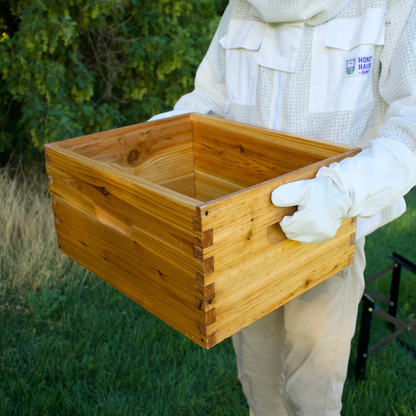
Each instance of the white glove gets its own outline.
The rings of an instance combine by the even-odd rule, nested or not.
[[[320,169],[317,174],[315,179],[300,181],[283,185],[273,191],[271,198],[274,205],[280,207],[298,206],[298,211],[291,216],[284,217],[280,224],[284,232],[288,238],[303,243],[319,243],[327,241],[334,237],[342,220],[355,216],[370,217],[391,206],[411,189],[416,183],[416,158],[407,146],[395,140],[384,138],[379,138],[372,141],[369,148],[353,157]]]
[[[195,110],[190,108],[191,107],[183,106],[178,106],[178,107],[171,111],[166,112],[158,114],[150,118],[148,121],[154,121],[166,118],[190,113],[195,112]]]

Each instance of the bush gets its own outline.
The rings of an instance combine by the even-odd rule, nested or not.
[[[0,152],[4,163],[13,150],[27,158],[39,157],[44,144],[72,137],[144,121],[154,114],[170,109],[179,97],[192,89],[195,71],[205,52],[214,33],[227,2],[223,0],[75,0],[0,0],[0,71],[2,78],[0,89]]]

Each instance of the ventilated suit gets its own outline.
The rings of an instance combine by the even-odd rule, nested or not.
[[[238,374],[253,416],[319,416],[339,416],[341,409],[341,398],[347,370],[351,339],[354,333],[358,306],[364,289],[363,272],[365,267],[364,236],[401,215],[405,210],[404,196],[416,182],[416,10],[415,1],[359,0],[311,0],[231,0],[207,53],[197,72],[194,91],[182,97],[173,110],[152,119],[192,112],[215,115],[219,117],[363,148],[363,154],[321,170],[313,182],[303,181],[278,188],[271,199],[276,206],[299,205],[299,212],[280,223],[288,238],[307,243],[323,242],[336,232],[338,221],[358,214],[356,258],[352,265],[233,336],[233,344],[237,356]]]

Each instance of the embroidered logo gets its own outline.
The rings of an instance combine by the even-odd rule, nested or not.
[[[346,61],[346,72],[349,76],[350,75],[355,71],[355,64],[356,60],[355,59],[351,59]]]
[[[344,77],[361,76],[369,74],[371,69],[373,56],[359,56],[352,59],[347,59],[346,62]]]

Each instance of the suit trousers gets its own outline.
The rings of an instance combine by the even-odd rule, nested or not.
[[[250,416],[340,416],[342,393],[346,377],[352,337],[355,331],[358,307],[364,291],[364,279],[363,274],[365,267],[364,237],[356,242],[355,261],[351,265],[269,314],[233,335],[232,340],[237,359],[238,375],[250,408]]]

